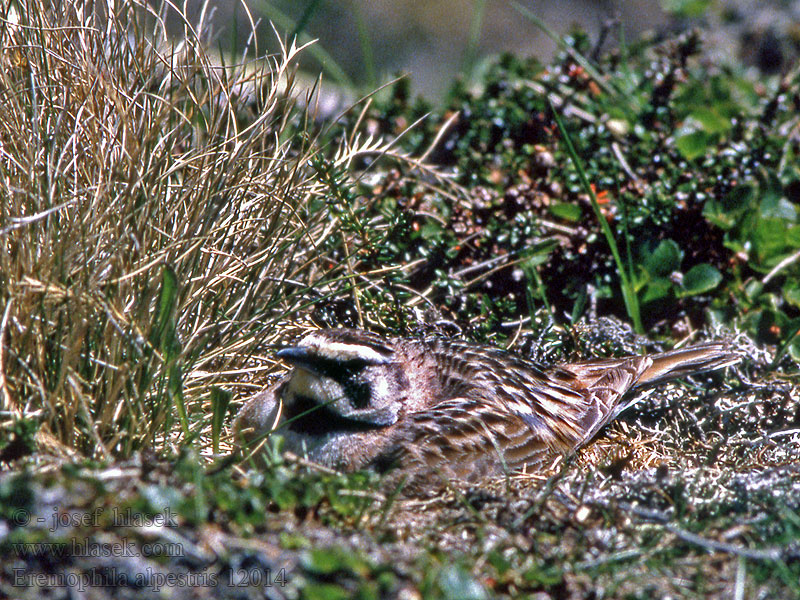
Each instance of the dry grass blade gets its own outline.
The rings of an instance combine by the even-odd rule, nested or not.
[[[190,435],[210,429],[210,398],[213,385],[250,392],[253,386],[241,374],[251,357],[278,335],[274,326],[304,303],[310,291],[344,276],[343,267],[329,267],[319,246],[350,244],[325,208],[326,183],[316,176],[311,161],[320,152],[303,129],[310,120],[295,106],[293,89],[297,45],[284,43],[278,56],[231,66],[207,52],[202,27],[183,21],[183,38],[176,44],[166,37],[165,14],[178,8],[132,0],[99,6],[89,1],[28,0],[14,5],[0,22],[0,41],[4,49],[0,81],[0,306],[9,307],[3,321],[3,403],[28,415],[43,408],[47,425],[61,442],[90,456],[125,456],[141,446],[170,446]],[[342,146],[333,161],[345,163],[364,153],[386,152],[391,144],[370,140]]]

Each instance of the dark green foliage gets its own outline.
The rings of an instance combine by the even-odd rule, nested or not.
[[[402,177],[387,195],[388,184],[398,180],[396,171],[371,187],[362,185],[366,220],[378,205],[384,218],[398,225],[378,245],[387,264],[410,265],[400,286],[424,293],[438,311],[479,338],[504,338],[509,332],[501,323],[514,322],[543,307],[557,321],[581,316],[584,298],[593,297],[601,314],[629,315],[621,290],[628,276],[647,329],[659,324],[666,333],[672,323],[687,316],[698,327],[710,308],[720,322],[737,318],[760,342],[781,343],[798,359],[800,343],[790,340],[800,323],[800,261],[792,258],[800,249],[798,194],[800,175],[795,165],[798,141],[783,136],[795,109],[796,82],[772,80],[757,83],[729,68],[718,68],[696,58],[702,51],[697,35],[690,33],[661,45],[629,47],[609,55],[594,65],[603,78],[598,80],[565,53],[550,66],[505,55],[489,68],[479,89],[455,84],[445,112],[430,117],[413,136],[401,140],[411,152],[427,148],[445,120],[458,110],[456,122],[446,131],[428,158],[442,168],[450,168],[464,195],[445,195]],[[402,89],[374,109],[374,121],[388,133],[421,114]],[[578,166],[585,172],[621,254],[621,261],[615,261],[578,175]],[[562,118],[581,165],[571,160],[555,125],[548,94]],[[577,34],[569,41],[578,51],[587,51],[587,37]],[[526,259],[532,255],[545,256],[532,272]]]
[[[4,432],[4,436],[0,441],[0,463],[10,463],[22,457],[32,454],[36,450],[35,435],[39,427],[39,423],[33,419],[20,418],[15,420],[9,430]]]

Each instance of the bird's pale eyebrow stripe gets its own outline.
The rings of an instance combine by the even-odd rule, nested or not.
[[[326,341],[325,343],[318,346],[315,344],[301,344],[304,346],[316,346],[315,350],[318,355],[322,357],[337,361],[360,360],[376,364],[383,364],[391,362],[388,358],[375,350],[367,346],[358,344],[352,344]]]

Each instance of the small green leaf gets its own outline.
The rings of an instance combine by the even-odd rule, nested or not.
[[[718,269],[707,263],[701,263],[691,268],[684,276],[682,284],[683,288],[682,296],[688,296],[707,292],[717,287],[722,280],[722,276]]]
[[[679,268],[682,257],[682,251],[676,242],[670,239],[666,239],[661,241],[651,254],[645,259],[644,266],[648,273],[654,276],[663,276],[668,275]]]
[[[705,131],[695,131],[676,138],[675,144],[679,152],[688,160],[693,160],[704,155],[708,148],[710,141],[710,137]]]
[[[439,240],[442,236],[442,228],[437,222],[428,221],[422,225],[419,231],[419,235],[426,240]]]
[[[658,277],[651,280],[645,285],[642,297],[642,303],[644,304],[659,300],[667,297],[674,286],[672,282],[667,278],[662,277]]]
[[[538,563],[535,563],[522,574],[524,580],[533,584],[548,587],[552,587],[563,581],[563,572],[559,567],[551,565],[546,565]]]
[[[703,215],[708,221],[724,230],[729,230],[751,211],[757,194],[757,187],[750,185],[738,185],[720,200],[708,200],[703,209]]]
[[[764,196],[760,204],[760,208],[759,212],[762,218],[767,219],[777,219],[786,221],[788,223],[793,223],[797,222],[798,210],[796,206],[786,198],[781,196],[779,192],[775,190],[769,190]]]
[[[321,574],[332,574],[336,572],[346,570],[346,562],[340,552],[337,548],[329,549],[314,548],[304,558],[305,567],[314,572]]]
[[[309,600],[347,600],[353,596],[340,586],[332,583],[310,583],[303,588],[303,597]]]
[[[737,215],[732,212],[726,211],[721,203],[713,200],[708,200],[703,207],[703,216],[713,225],[721,229],[726,230],[733,228],[737,221]]]
[[[768,268],[773,266],[782,260],[789,249],[788,240],[788,225],[785,220],[774,218],[760,218],[756,222],[750,237],[754,251],[751,257],[751,266],[755,267]]]
[[[754,279],[747,283],[744,289],[746,297],[752,302],[756,300],[758,296],[760,296],[763,290],[764,286],[762,282]]]
[[[709,8],[710,0],[661,0],[661,5],[664,10],[677,16],[685,18],[695,18],[703,16]]]
[[[787,228],[787,244],[792,248],[800,248],[800,225],[795,225]]]
[[[549,262],[552,251],[558,246],[558,242],[554,239],[550,238],[542,242],[537,243],[530,247],[526,254],[525,260],[521,263],[521,267],[527,272],[528,270]]]
[[[511,562],[500,552],[496,550],[492,550],[487,557],[487,561],[492,565],[499,575],[503,575],[512,568]]]
[[[710,134],[718,134],[725,133],[731,129],[731,120],[719,114],[717,111],[710,108],[701,107],[693,110],[691,114],[702,126],[703,130]]]
[[[800,334],[800,318],[795,318],[785,323],[782,329],[783,338],[773,361],[773,365],[777,364],[786,352],[788,351],[793,360],[800,363]]]
[[[796,338],[788,345],[788,351],[790,355],[795,362],[800,363],[800,338]]]
[[[568,221],[575,222],[579,220],[582,215],[582,211],[579,205],[572,203],[557,203],[550,206],[549,210],[551,214],[557,217]]]
[[[783,296],[786,302],[800,309],[800,286],[794,281],[789,281],[783,288]]]

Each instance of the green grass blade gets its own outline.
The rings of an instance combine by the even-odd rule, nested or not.
[[[159,293],[158,304],[158,310],[150,338],[151,345],[163,351],[169,350],[169,346],[167,342],[167,336],[174,332],[174,316],[177,303],[177,293],[178,289],[177,280],[177,276],[173,269],[169,266],[165,265],[162,270],[162,285]]]
[[[336,83],[348,89],[355,89],[356,85],[352,79],[331,55],[319,44],[315,43],[310,45],[306,51],[317,60],[326,74]],[[297,26],[290,17],[278,9],[271,2],[257,2],[254,6],[281,30],[288,31],[295,30]],[[300,30],[298,40],[299,45],[312,41],[312,37]]]
[[[176,319],[178,298],[178,280],[175,272],[170,266],[165,265],[162,270],[162,285],[159,293],[158,304],[158,310],[150,338],[151,345],[160,351],[164,365],[161,377],[166,377],[167,387],[167,396],[177,411],[184,436],[189,436],[188,416],[182,391],[182,374],[179,359],[181,348],[177,335]]]
[[[602,89],[619,100],[624,100],[624,95],[595,68],[592,63],[572,47],[565,42],[562,37],[557,34],[551,29],[529,9],[512,0],[512,6],[556,44],[558,48],[568,53],[576,63],[585,69],[585,70]]]
[[[473,5],[472,16],[470,26],[469,35],[462,68],[462,71],[469,80],[478,57],[478,50],[483,23],[487,4],[487,0],[476,0]]]
[[[578,174],[580,181],[585,193],[589,196],[593,209],[602,232],[608,243],[616,265],[621,289],[627,312],[632,321],[637,332],[642,333],[643,329],[637,295],[632,285],[631,279],[619,252],[617,244],[612,231],[601,210],[596,196],[587,177],[581,161],[573,145],[569,135],[560,116],[551,103],[549,104],[560,132],[564,140],[565,146]]]
[[[177,412],[184,438],[188,439],[190,432],[188,419],[188,415],[182,389],[183,385],[182,371],[178,361],[173,361],[168,368],[168,396],[172,404],[174,405]],[[165,430],[165,434],[170,433]]]
[[[378,82],[377,70],[369,28],[361,10],[357,6],[354,13],[359,42],[361,48],[362,62],[364,66],[366,77],[366,87],[371,90],[379,86]]]
[[[298,37],[305,32],[307,26],[321,4],[321,0],[311,0],[303,12],[300,18],[297,22],[289,38]]]
[[[790,321],[784,330],[782,339],[774,358],[772,362],[772,368],[776,367],[785,354],[790,350],[797,336],[800,335],[800,318],[797,318]]]
[[[219,443],[220,435],[228,409],[231,398],[231,393],[213,385],[211,391],[212,421],[212,446],[214,454],[219,454]]]

